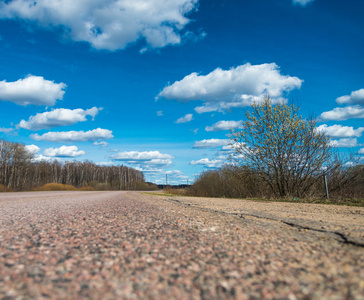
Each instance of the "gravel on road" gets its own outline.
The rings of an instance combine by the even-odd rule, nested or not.
[[[301,206],[297,204],[249,202],[240,200],[164,197],[136,192],[33,192],[29,193],[0,193],[0,299],[289,299],[364,299],[364,276],[363,219],[364,209],[315,205]]]

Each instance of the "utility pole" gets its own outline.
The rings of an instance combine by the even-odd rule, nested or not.
[[[328,190],[327,177],[328,176],[324,175],[324,181],[326,194],[326,198],[329,199],[329,194]]]

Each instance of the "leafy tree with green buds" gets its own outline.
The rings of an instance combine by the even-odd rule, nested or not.
[[[332,151],[328,137],[316,128],[316,121],[312,118],[305,121],[299,113],[299,108],[294,105],[289,105],[282,103],[274,105],[269,97],[258,103],[253,103],[246,113],[246,119],[243,123],[243,130],[232,132],[231,137],[231,145],[235,148],[241,163],[257,173],[263,181],[267,183],[276,197],[301,197],[306,196],[317,181],[322,180],[322,176],[327,174],[340,165]]]

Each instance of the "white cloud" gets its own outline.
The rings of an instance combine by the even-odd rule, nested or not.
[[[55,142],[78,142],[93,141],[109,139],[113,138],[112,131],[105,129],[98,128],[96,129],[85,132],[83,131],[77,131],[55,132],[49,132],[42,135],[35,134],[31,134],[30,137],[31,138],[38,141],[41,140]]]
[[[134,151],[124,151],[126,152],[121,152],[109,156],[112,160],[117,161],[123,161],[130,164],[141,164],[149,166],[167,166],[172,164],[172,159],[174,158],[172,155],[160,153],[159,151],[146,151],[142,152]]]
[[[43,154],[46,156],[51,157],[77,157],[86,154],[86,152],[81,150],[78,150],[78,147],[74,146],[62,146],[59,148],[51,148],[45,149]]]
[[[218,108],[217,106],[200,106],[193,109],[199,114],[210,112],[213,112],[219,109]]]
[[[219,68],[206,75],[200,75],[196,72],[186,76],[181,80],[177,81],[163,89],[159,94],[157,98],[173,99],[184,102],[188,101],[199,100],[204,101],[204,106],[194,109],[199,113],[215,111],[224,111],[234,107],[241,107],[250,105],[255,100],[262,100],[267,93],[276,101],[284,101],[283,95],[293,89],[300,88],[303,81],[297,77],[285,76],[280,74],[279,68],[275,63],[256,65],[252,65],[246,62],[246,64],[227,70],[223,70]]]
[[[25,146],[25,149],[30,153],[34,155],[40,151],[40,148],[37,146],[33,144],[31,145],[29,145]]]
[[[362,149],[359,149],[358,154],[364,154],[364,148],[360,148]]]
[[[225,151],[230,151],[228,152],[236,151],[236,149],[242,147],[240,143],[233,143],[235,144],[230,144],[222,147],[222,150]]]
[[[302,6],[304,6],[311,2],[315,1],[313,0],[292,0],[293,2],[293,4],[298,4]]]
[[[104,141],[99,142],[95,141],[93,144],[93,145],[98,146],[104,147],[108,146],[108,143]]]
[[[56,100],[62,100],[65,92],[66,84],[62,83],[54,83],[53,81],[45,80],[43,77],[39,76],[28,75],[26,78],[17,80],[18,81],[12,82],[0,81],[0,101],[8,101],[24,106],[32,104],[33,105],[40,105],[53,106],[56,102]]]
[[[205,140],[195,142],[193,148],[198,148],[202,149],[207,148],[214,148],[228,145],[230,142],[230,140],[228,139],[203,139]]]
[[[331,140],[330,142],[330,146],[335,147],[339,147],[337,148],[344,147],[348,148],[360,146],[357,141],[357,138],[341,138],[343,139],[335,140]]]
[[[33,159],[32,158],[32,162],[50,161],[54,160],[53,159],[53,157],[50,157],[42,155],[35,155]]]
[[[168,154],[163,154],[158,151],[147,151],[143,152],[133,151],[128,151],[130,152],[124,151],[126,152],[120,152],[116,154],[111,156],[114,160],[124,161],[148,161],[154,159],[171,159],[174,157]]]
[[[362,107],[358,105],[354,106],[349,106],[342,108],[334,108],[333,110],[324,112],[318,117],[322,120],[333,120],[340,121],[355,118],[364,118],[364,107]]]
[[[225,145],[227,146],[223,146],[222,149],[224,151],[230,151],[228,152],[232,151],[235,151],[236,150],[234,146],[232,145]]]
[[[179,170],[172,170],[166,171],[162,169],[150,168],[137,168],[138,170],[143,172],[145,176],[147,181],[151,181],[160,184],[165,184],[166,182],[166,176],[167,178],[168,184],[176,185],[179,184],[186,184],[187,182],[191,183],[190,179],[188,182],[189,177],[183,172]]]
[[[351,95],[342,96],[336,99],[336,102],[339,104],[357,104],[364,105],[364,89],[359,89],[361,90],[353,91],[351,94]]]
[[[12,128],[6,128],[0,127],[0,132],[5,133],[7,134],[12,132],[14,129]]]
[[[217,168],[221,167],[224,162],[225,161],[223,161],[219,159],[215,160],[211,160],[208,158],[205,158],[195,161],[194,160],[189,163],[192,165],[202,165],[211,168]]]
[[[157,111],[157,116],[163,116],[163,111]]]
[[[193,115],[191,114],[186,114],[185,116],[178,119],[175,123],[177,123],[177,124],[190,122],[193,118]]]
[[[221,131],[233,129],[238,128],[242,129],[242,121],[219,121],[211,126],[207,126],[206,125],[205,130],[209,132],[212,131]]]
[[[172,164],[172,160],[170,159],[153,159],[149,161],[147,161],[146,165],[151,166],[168,166]]]
[[[18,18],[33,22],[40,26],[50,29],[56,27],[64,29],[63,33],[69,36],[73,41],[85,41],[91,44],[93,48],[111,50],[124,49],[130,44],[142,39],[146,42],[148,48],[158,48],[181,43],[182,30],[191,21],[185,16],[197,8],[198,0],[106,0],[78,1],[60,0],[56,1],[46,0],[39,1],[19,0],[13,0],[0,3],[0,18]],[[142,52],[145,51],[146,47],[143,47]]]
[[[34,131],[44,129],[49,129],[55,127],[72,125],[78,122],[82,122],[87,121],[86,116],[90,116],[94,118],[102,108],[93,107],[93,108],[85,110],[81,109],[75,109],[73,110],[61,108],[59,109],[55,109],[49,112],[39,113],[34,116],[31,116],[28,121],[22,120],[21,121],[18,127]]]
[[[340,138],[355,137],[359,137],[361,136],[363,131],[364,131],[364,127],[360,127],[357,129],[352,128],[354,127],[348,126],[337,125],[329,126],[325,124],[319,126],[316,128],[320,131],[322,131],[327,135],[333,137]]]
[[[104,166],[114,166],[115,164],[115,162],[96,162],[97,165]]]

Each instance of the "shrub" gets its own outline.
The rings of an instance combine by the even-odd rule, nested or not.
[[[77,190],[74,186],[70,185],[55,183],[48,183],[50,184],[46,184],[43,186],[35,188],[34,191],[75,191]]]
[[[85,186],[78,189],[80,191],[96,191],[98,190],[94,187],[90,186]]]
[[[142,182],[138,182],[136,185],[136,186],[135,190],[140,191],[151,191],[158,190],[158,189],[157,185],[156,185],[152,183]]]
[[[164,191],[165,193],[175,195],[181,196],[185,196],[188,195],[188,189],[186,188],[165,188]]]
[[[8,187],[1,184],[0,185],[0,192],[12,192],[14,191],[10,188],[8,188]]]

